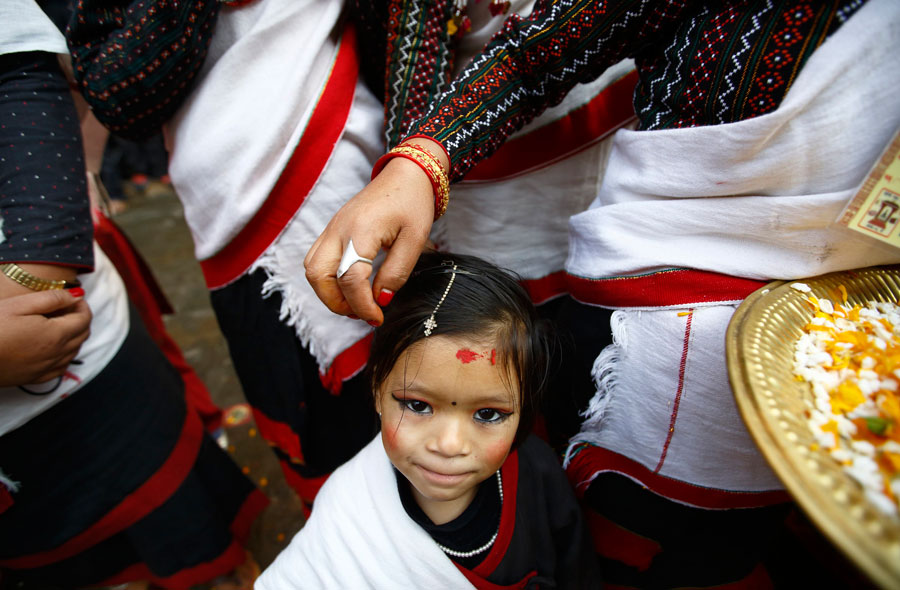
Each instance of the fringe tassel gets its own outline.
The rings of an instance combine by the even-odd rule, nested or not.
[[[14,481],[10,478],[0,469],[0,484],[6,487],[10,493],[14,493],[19,492],[20,482]]]
[[[602,427],[603,420],[609,411],[611,403],[615,396],[614,391],[617,384],[617,378],[616,367],[627,345],[626,312],[618,309],[611,315],[610,323],[613,339],[613,343],[602,350],[596,359],[592,368],[592,378],[596,387],[596,391],[587,408],[581,415],[585,418],[579,431],[570,441],[563,460],[563,466],[567,467],[572,455],[573,450],[578,444],[586,442],[593,444],[598,444],[599,440],[598,434]]]
[[[273,251],[269,249],[253,263],[249,271],[251,273],[260,268],[266,273],[267,278],[263,285],[261,294],[264,299],[275,293],[281,294],[281,304],[279,312],[279,320],[294,328],[298,338],[302,344],[316,359],[321,368],[328,359],[323,359],[317,350],[312,337],[312,324],[301,312],[300,302],[291,299],[287,281],[279,279],[274,269],[278,266],[277,257]]]

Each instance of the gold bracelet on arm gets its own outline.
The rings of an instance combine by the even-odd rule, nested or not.
[[[0,263],[0,272],[16,282],[31,290],[38,291],[67,289],[81,286],[81,282],[76,279],[71,281],[61,279],[57,280],[40,278],[26,271],[14,263]]]
[[[435,210],[434,221],[445,213],[449,200],[449,182],[448,177],[439,160],[432,152],[421,146],[413,144],[401,144],[382,156],[374,165],[372,175],[373,180],[380,172],[391,158],[401,157],[415,162],[427,175],[432,185],[435,200],[434,205]]]

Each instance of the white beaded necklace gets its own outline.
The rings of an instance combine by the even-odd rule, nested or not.
[[[446,554],[454,557],[465,558],[480,554],[490,548],[496,540],[499,534],[500,525],[498,523],[498,528],[486,544],[480,547],[469,551],[462,552],[451,549],[437,542],[438,547]],[[501,509],[502,514],[503,497],[502,478],[500,471],[499,469],[496,473]]]

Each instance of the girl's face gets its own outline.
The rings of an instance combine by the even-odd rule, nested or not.
[[[432,336],[415,343],[402,353],[376,396],[376,407],[381,416],[383,444],[392,463],[410,481],[416,502],[436,525],[448,522],[461,514],[474,498],[479,484],[494,474],[504,462],[509,452],[519,424],[518,391],[509,391],[515,380],[504,380],[495,345],[463,337]]]

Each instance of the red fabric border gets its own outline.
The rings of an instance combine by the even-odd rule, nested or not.
[[[633,103],[634,88],[638,80],[637,72],[633,71],[611,84],[589,102],[568,113],[565,117],[508,141],[489,158],[477,164],[466,175],[464,182],[479,182],[494,181],[515,176],[544,167],[584,149],[606,137],[635,118]]]
[[[585,517],[588,524],[596,553],[606,558],[623,563],[640,571],[646,571],[650,566],[655,556],[661,553],[662,549],[658,542],[629,530],[617,524],[598,513],[591,510],[585,510]]]
[[[503,503],[498,537],[491,550],[483,561],[471,571],[483,577],[487,577],[497,568],[506,554],[514,532],[515,524],[519,471],[518,450],[512,452],[504,463],[501,471],[503,482]]]
[[[329,78],[303,134],[286,167],[266,201],[249,222],[224,248],[211,257],[200,262],[208,288],[212,289],[224,286],[241,276],[279,235],[297,212],[327,164],[336,143],[342,134],[353,100],[358,68],[355,31],[349,24],[345,31]]]
[[[262,412],[256,408],[251,406],[254,419],[264,440],[271,446],[275,446],[290,457],[293,460],[302,463],[304,462],[304,458],[299,437],[286,423],[271,419]]]
[[[212,400],[208,389],[185,358],[179,346],[166,331],[162,315],[175,313],[145,260],[118,225],[100,211],[95,210],[94,237],[101,248],[116,268],[124,283],[130,299],[135,305],[153,341],[158,345],[169,361],[179,372],[185,387],[185,396],[188,402],[199,414],[207,431],[212,432],[222,426],[223,412]]]
[[[484,579],[454,562],[454,563],[461,572],[467,578],[469,582],[479,590],[524,590],[527,586],[530,579],[537,575],[537,571],[532,571],[517,583],[510,585],[499,585]]]
[[[567,282],[571,295],[582,303],[614,308],[671,306],[728,301],[740,301],[768,283],[764,281],[743,278],[707,271],[687,269],[672,269],[631,277],[616,277],[596,279],[567,275]]]
[[[323,386],[334,395],[339,395],[341,391],[343,382],[355,376],[365,367],[368,360],[373,334],[371,332],[363,338],[339,354],[326,371],[319,374]]]
[[[9,491],[4,484],[0,483],[0,513],[2,513],[10,508],[14,503],[14,501]]]
[[[518,582],[512,585],[504,586],[493,583],[486,579],[500,564],[507,552],[514,533],[516,516],[516,503],[519,477],[518,452],[513,450],[501,468],[503,483],[503,502],[498,537],[490,551],[483,561],[473,569],[469,570],[454,562],[457,567],[474,586],[482,590],[495,590],[525,588],[529,579],[538,573],[534,570]]]
[[[288,484],[299,496],[303,504],[303,510],[305,518],[309,518],[315,497],[330,475],[328,474],[313,478],[307,478],[303,477],[282,460],[280,463]]]
[[[606,449],[586,444],[571,460],[566,470],[569,479],[579,497],[583,497],[585,491],[596,476],[603,472],[615,472],[628,477],[642,484],[654,493],[672,500],[701,508],[716,509],[750,508],[767,506],[791,501],[790,495],[784,490],[753,492],[730,491],[713,488],[707,488],[661,475],[622,455]]]
[[[203,438],[203,426],[198,416],[193,411],[187,411],[181,433],[176,444],[168,458],[150,478],[91,526],[55,549],[20,557],[0,561],[0,566],[16,569],[34,568],[47,565],[75,555],[130,526],[164,503],[178,488],[187,476],[194,464]]]
[[[138,580],[148,580],[155,585],[174,590],[190,587],[211,580],[217,576],[227,574],[246,561],[247,555],[243,545],[249,536],[250,528],[259,514],[269,503],[268,498],[256,488],[246,499],[231,525],[230,529],[235,538],[221,555],[213,560],[184,569],[171,576],[163,577],[154,576],[149,568],[143,562],[131,566],[101,583],[101,585],[116,585]]]
[[[526,279],[521,282],[528,293],[532,301],[535,305],[539,305],[568,292],[567,275],[564,271],[558,271],[537,279]]]

